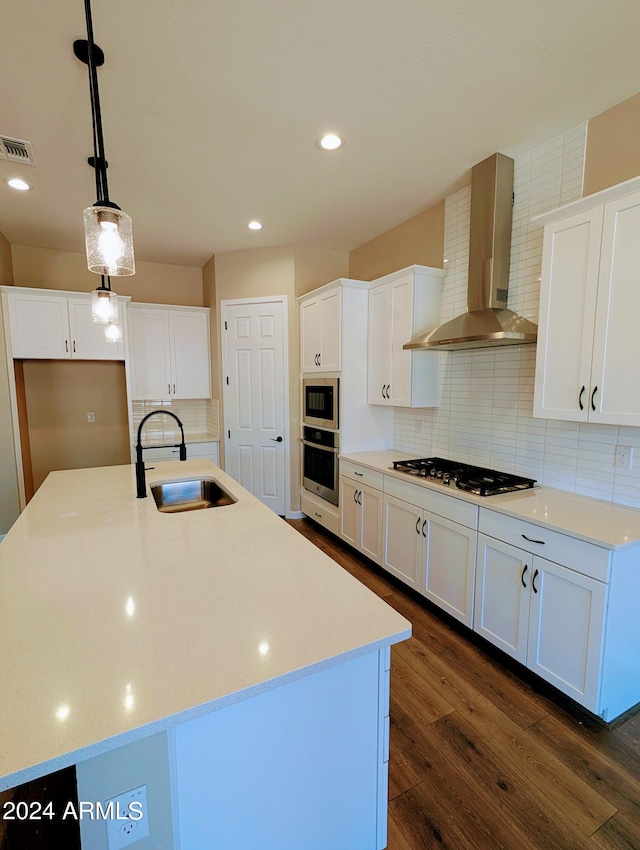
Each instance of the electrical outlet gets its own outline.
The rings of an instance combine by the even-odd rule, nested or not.
[[[95,423],[95,412],[87,412],[86,417],[87,415],[87,422],[90,423]]]
[[[120,850],[149,835],[149,824],[147,794],[147,786],[143,785],[110,799],[106,801],[105,807],[110,807],[110,816],[106,821],[108,846],[109,850]]]
[[[424,421],[420,419],[419,419],[417,420],[416,421],[416,433],[420,435],[424,433]]]
[[[615,457],[615,467],[619,469],[625,469],[629,470],[632,468],[633,452],[633,448],[625,446],[616,446]]]

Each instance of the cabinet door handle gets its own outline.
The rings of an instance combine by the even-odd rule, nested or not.
[[[384,389],[385,385],[383,383],[381,390],[381,394],[382,398],[385,398],[384,391]]]
[[[536,544],[545,545],[545,541],[543,540],[535,539],[527,537],[525,534],[520,535],[526,540],[529,542],[536,543]]]
[[[580,410],[584,410],[584,406],[582,402],[582,397],[585,391],[586,387],[583,385],[580,391],[579,396],[579,406]]]
[[[390,397],[389,393],[390,389],[390,384],[388,384],[387,387],[386,391],[387,393],[386,398],[389,399]]]
[[[168,384],[168,393],[170,396],[171,392],[171,386],[172,385]]]
[[[318,366],[321,366],[321,353],[319,353],[318,356]]]
[[[524,578],[528,570],[528,566],[529,565],[525,564],[521,574],[521,583],[523,587],[524,588],[528,587],[527,586],[524,580]]]
[[[173,387],[173,393],[175,396],[176,390],[176,386],[174,382]]]
[[[353,498],[355,503],[357,504],[357,490],[354,490]]]
[[[73,340],[73,353],[77,352],[76,351],[76,342],[77,341]]]
[[[422,536],[426,538],[426,533],[425,531],[427,523],[427,522],[426,518],[423,522],[422,527]]]
[[[69,340],[65,340],[65,349],[67,353],[69,352],[68,341]]]
[[[598,388],[599,387],[595,386],[591,395],[591,407],[592,411],[596,411],[596,407],[594,402],[594,398]]]
[[[419,534],[420,534],[420,518],[418,517],[416,524],[416,533]]]
[[[532,581],[532,586],[534,593],[538,594],[538,591],[535,585],[535,581],[539,573],[540,572],[536,569],[533,576]]]
[[[358,504],[361,505],[362,505],[362,491],[359,491],[358,496]]]

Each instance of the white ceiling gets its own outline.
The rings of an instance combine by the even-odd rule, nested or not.
[[[640,2],[632,0],[343,0],[92,0],[95,39],[107,56],[98,73],[111,198],[132,216],[137,259],[202,266],[214,253],[272,245],[314,245],[349,251],[442,199],[473,164],[498,150],[513,156],[578,124],[640,90]],[[0,161],[0,230],[14,244],[83,251],[82,209],[95,201],[94,175],[85,160],[92,152],[87,68],[73,56],[72,42],[86,36],[83,0],[0,0],[0,133],[32,142],[37,160],[35,169]],[[316,149],[314,141],[325,129],[340,132],[348,141],[343,151],[327,154]],[[34,185],[32,192],[18,194],[1,181],[18,173]],[[264,230],[256,234],[245,227],[251,217],[264,221]]]

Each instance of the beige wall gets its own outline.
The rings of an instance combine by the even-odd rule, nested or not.
[[[295,292],[296,297],[303,295],[327,283],[340,278],[345,278],[349,276],[349,256],[348,252],[331,251],[317,248],[294,248],[294,260]]]
[[[19,496],[15,460],[9,386],[8,367],[6,353],[6,344],[0,306],[0,535],[5,534],[19,515]],[[13,275],[11,247],[4,235],[0,232],[0,285],[13,285]]]
[[[349,278],[369,281],[400,269],[416,264],[439,268],[443,268],[444,248],[444,200],[352,251],[349,256]]]
[[[133,301],[194,306],[203,306],[203,291],[202,270],[198,268],[141,261],[136,261],[136,275],[112,279],[112,287],[120,295],[130,295]],[[91,291],[99,285],[100,277],[87,270],[85,254],[14,245],[12,251],[15,285],[42,288],[77,291]]]
[[[124,363],[119,361],[80,361],[28,360],[24,363],[25,392],[34,489],[38,488],[50,471],[56,470],[115,465],[130,463],[129,441]],[[87,423],[87,412],[95,412],[95,423]]]
[[[583,195],[588,195],[600,190],[640,175],[640,92],[588,121]]]

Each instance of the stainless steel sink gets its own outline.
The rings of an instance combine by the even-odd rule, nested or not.
[[[193,478],[195,479],[176,480],[152,484],[151,489],[157,508],[161,512],[171,513],[204,509],[234,504],[238,500],[225,489],[213,478]]]

